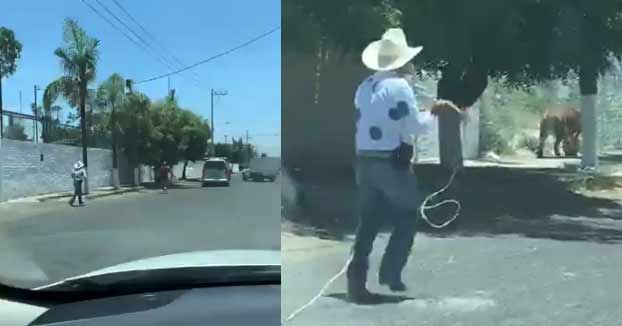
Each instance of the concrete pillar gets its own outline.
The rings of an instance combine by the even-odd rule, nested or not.
[[[466,110],[464,114],[465,116],[462,123],[462,131],[461,135],[463,146],[463,157],[467,159],[474,159],[478,158],[479,154],[479,107],[476,105]]]
[[[581,100],[581,110],[582,138],[581,152],[582,156],[581,161],[581,167],[596,168],[598,165],[598,155],[597,157],[598,150],[597,127],[596,102],[596,95],[582,95]]]
[[[111,172],[111,185],[112,185],[114,189],[118,189],[120,186],[119,169],[117,168],[113,168]]]
[[[135,167],[134,170],[133,177],[134,175],[134,186],[139,186],[141,183],[141,170],[139,167]]]

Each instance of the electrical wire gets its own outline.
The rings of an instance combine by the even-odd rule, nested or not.
[[[175,53],[166,47],[151,33],[147,29],[121,4],[116,0],[112,0],[116,7],[120,9],[129,19],[143,31],[143,33],[165,52],[170,55],[173,60],[182,68],[187,65],[179,59],[175,54]],[[200,77],[196,72],[192,72],[196,80]]]
[[[222,57],[239,49],[243,48],[264,38],[280,29],[280,25],[275,28],[239,45],[235,47],[215,55],[186,67],[173,72],[168,73],[151,78],[136,82],[135,84],[139,84],[157,80],[163,78],[186,71],[200,65],[204,64],[220,57]]]

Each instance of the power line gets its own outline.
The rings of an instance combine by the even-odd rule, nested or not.
[[[117,0],[112,0],[115,5],[136,25],[142,30],[144,34],[148,37],[165,52],[167,52],[172,58],[180,67],[184,67],[185,65],[175,54],[175,53],[164,46],[158,40],[155,36],[151,33],[136,19],[130,14],[128,10],[123,7]],[[198,78],[199,76],[193,71],[193,75]]]
[[[226,55],[251,44],[263,38],[264,38],[280,29],[280,25],[275,28],[237,46],[221,53],[215,55],[191,65],[181,69],[165,74],[137,82],[135,83],[138,84],[145,83],[167,77],[172,75],[177,74],[195,67],[206,63],[213,60]]]
[[[178,67],[175,67],[175,63],[171,60],[165,55],[163,55],[154,47],[137,33],[121,19],[105,5],[99,0],[95,0],[104,10],[131,33],[141,42],[153,52],[156,56],[165,61],[165,63],[171,70],[178,69]],[[194,83],[198,86],[198,81],[195,77]]]
[[[144,46],[139,43],[127,34],[115,24],[112,22],[105,16],[90,4],[84,0],[80,1],[87,6],[95,13],[101,18],[123,35],[131,42],[142,49],[144,49]]]
[[[165,64],[168,68],[172,70],[176,69],[171,63],[169,59],[162,55],[152,46],[139,35],[129,26],[113,12],[105,5],[99,0],[95,0],[100,7],[101,7],[120,24],[128,31],[140,42],[145,45],[145,47],[151,50],[159,60]]]
[[[120,33],[128,40],[136,46],[142,50],[149,54],[149,53],[145,46],[138,42],[117,25],[113,22],[101,12],[85,0],[81,0],[82,3],[86,5],[89,9],[115,29]],[[167,65],[169,70],[174,70],[174,68],[170,67],[167,63],[163,62],[161,58],[156,57],[161,63]],[[197,86],[199,85],[194,85]]]

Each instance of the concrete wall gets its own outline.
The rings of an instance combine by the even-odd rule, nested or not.
[[[463,154],[464,159],[475,159],[479,157],[479,125],[480,127],[479,117],[480,113],[479,108],[476,103],[476,105],[470,108],[466,112],[466,116],[463,122],[462,127],[462,133],[461,137],[463,146],[462,145]]]
[[[47,193],[72,190],[72,181],[70,176],[74,162],[81,159],[81,148],[73,146],[27,142],[3,139],[0,148],[0,201],[5,201],[10,199]],[[103,149],[88,149],[89,163],[88,171],[89,179],[89,186],[93,189],[94,187],[111,186],[112,151]]]

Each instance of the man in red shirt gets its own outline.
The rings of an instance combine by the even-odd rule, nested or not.
[[[159,175],[160,185],[163,192],[167,192],[167,188],[170,181],[170,178],[174,178],[174,175],[171,170],[166,161],[163,161],[160,166],[159,171]]]

